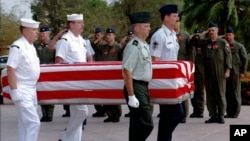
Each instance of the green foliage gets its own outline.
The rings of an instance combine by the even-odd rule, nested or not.
[[[239,42],[243,43],[248,51],[249,53],[250,49],[250,25],[249,27],[250,21],[250,9],[249,11],[250,1],[248,0],[194,0],[184,0],[185,7],[183,11],[179,14],[184,16],[184,24],[186,28],[189,32],[193,31],[193,28],[199,27],[205,30],[207,29],[207,25],[209,21],[213,21],[219,24],[219,34],[223,36],[225,29],[229,26],[230,26],[234,28],[236,33],[236,38]]]
[[[31,8],[35,19],[39,21],[43,24],[49,25],[54,29],[51,33],[55,34],[61,29],[66,26],[66,15],[74,13],[81,13],[84,15],[85,29],[83,34],[87,36],[88,35],[93,33],[95,27],[101,27],[105,31],[109,27],[113,27],[116,31],[118,40],[125,35],[127,31],[130,27],[130,24],[127,16],[129,13],[141,11],[147,11],[151,13],[151,29],[153,30],[157,27],[161,26],[160,15],[158,9],[162,6],[166,4],[172,3],[180,5],[179,9],[181,10],[183,5],[182,1],[166,0],[159,0],[155,1],[149,0],[123,0],[107,6],[107,2],[103,0],[74,0],[74,2],[71,0],[35,0],[32,4]]]
[[[227,20],[229,20],[231,14],[234,14],[233,11],[235,8],[235,0],[229,0],[227,4],[228,11]]]
[[[200,4],[196,4],[189,7],[183,10],[180,14],[180,15],[184,15],[184,17],[182,21],[184,21],[184,24],[185,26],[190,32],[193,31],[194,28],[198,27],[202,28],[204,26],[203,21],[206,22],[208,22],[203,20],[208,19],[206,15],[202,15],[199,13],[204,13],[208,12],[205,10],[210,7],[208,4],[209,3],[202,3]],[[207,25],[206,23],[205,27]]]
[[[208,13],[209,17],[208,18],[213,21],[219,21],[219,17],[220,18],[224,16],[226,15],[221,15],[221,14],[225,8],[224,9],[224,5],[223,1],[219,1],[221,2],[218,2],[212,5],[210,11]],[[218,16],[219,15],[221,16]]]
[[[0,20],[0,49],[2,52],[1,48],[7,48],[8,46],[9,45],[20,36],[19,25],[19,20],[21,15],[23,15],[16,6],[14,6],[11,11],[8,12],[8,13],[4,11],[1,11]],[[15,13],[20,13],[20,15],[16,15]],[[1,7],[0,7],[1,10],[3,8]],[[2,54],[1,52],[0,55]],[[1,4],[0,6],[2,6]]]

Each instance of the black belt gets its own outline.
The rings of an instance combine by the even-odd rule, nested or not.
[[[148,85],[149,82],[144,81],[140,80],[137,80],[133,79],[133,82],[136,82],[141,84]]]

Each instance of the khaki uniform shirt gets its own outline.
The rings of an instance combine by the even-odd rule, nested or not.
[[[149,47],[147,43],[146,42],[142,42],[139,38],[135,36],[127,45],[124,50],[123,57],[122,65],[122,69],[126,68],[126,69],[132,73],[132,75],[133,79],[138,80],[149,82],[152,78],[152,65],[151,56],[149,51]]]

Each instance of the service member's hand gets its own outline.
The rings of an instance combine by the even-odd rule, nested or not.
[[[135,96],[135,95],[131,96],[128,96],[129,100],[128,101],[128,105],[134,108],[138,108],[139,106],[139,102]]]
[[[230,75],[230,69],[227,69],[224,75],[224,77],[225,79],[229,77]]]
[[[16,89],[12,90],[10,90],[10,92],[11,98],[14,103],[19,102],[21,102],[23,99],[22,95],[20,93],[19,94],[17,89]]]

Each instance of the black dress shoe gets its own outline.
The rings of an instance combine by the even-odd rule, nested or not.
[[[114,118],[113,117],[112,122],[119,122],[121,120],[118,118]]]
[[[224,118],[220,117],[217,119],[218,124],[219,123],[222,124],[226,123],[225,122]]]
[[[207,124],[208,123],[217,123],[218,121],[219,120],[215,117],[212,117],[204,122]]]
[[[109,117],[107,118],[102,122],[113,122],[113,119],[111,117]]]
[[[186,123],[186,118],[185,118],[181,120],[180,123]]]
[[[203,113],[192,113],[190,116],[190,118],[203,118]]]
[[[225,115],[224,118],[238,118],[238,116],[236,115]]]
[[[93,114],[92,113],[92,117],[105,117],[107,115],[104,113],[97,112]]]
[[[128,113],[123,116],[127,117],[130,117],[130,113]]]
[[[70,117],[70,113],[66,113],[61,116],[63,117]]]
[[[160,117],[160,113],[156,116],[159,118]]]
[[[64,141],[60,139],[59,139],[58,141]]]
[[[40,121],[43,122],[51,122],[52,120],[52,118],[46,117],[42,117]]]

